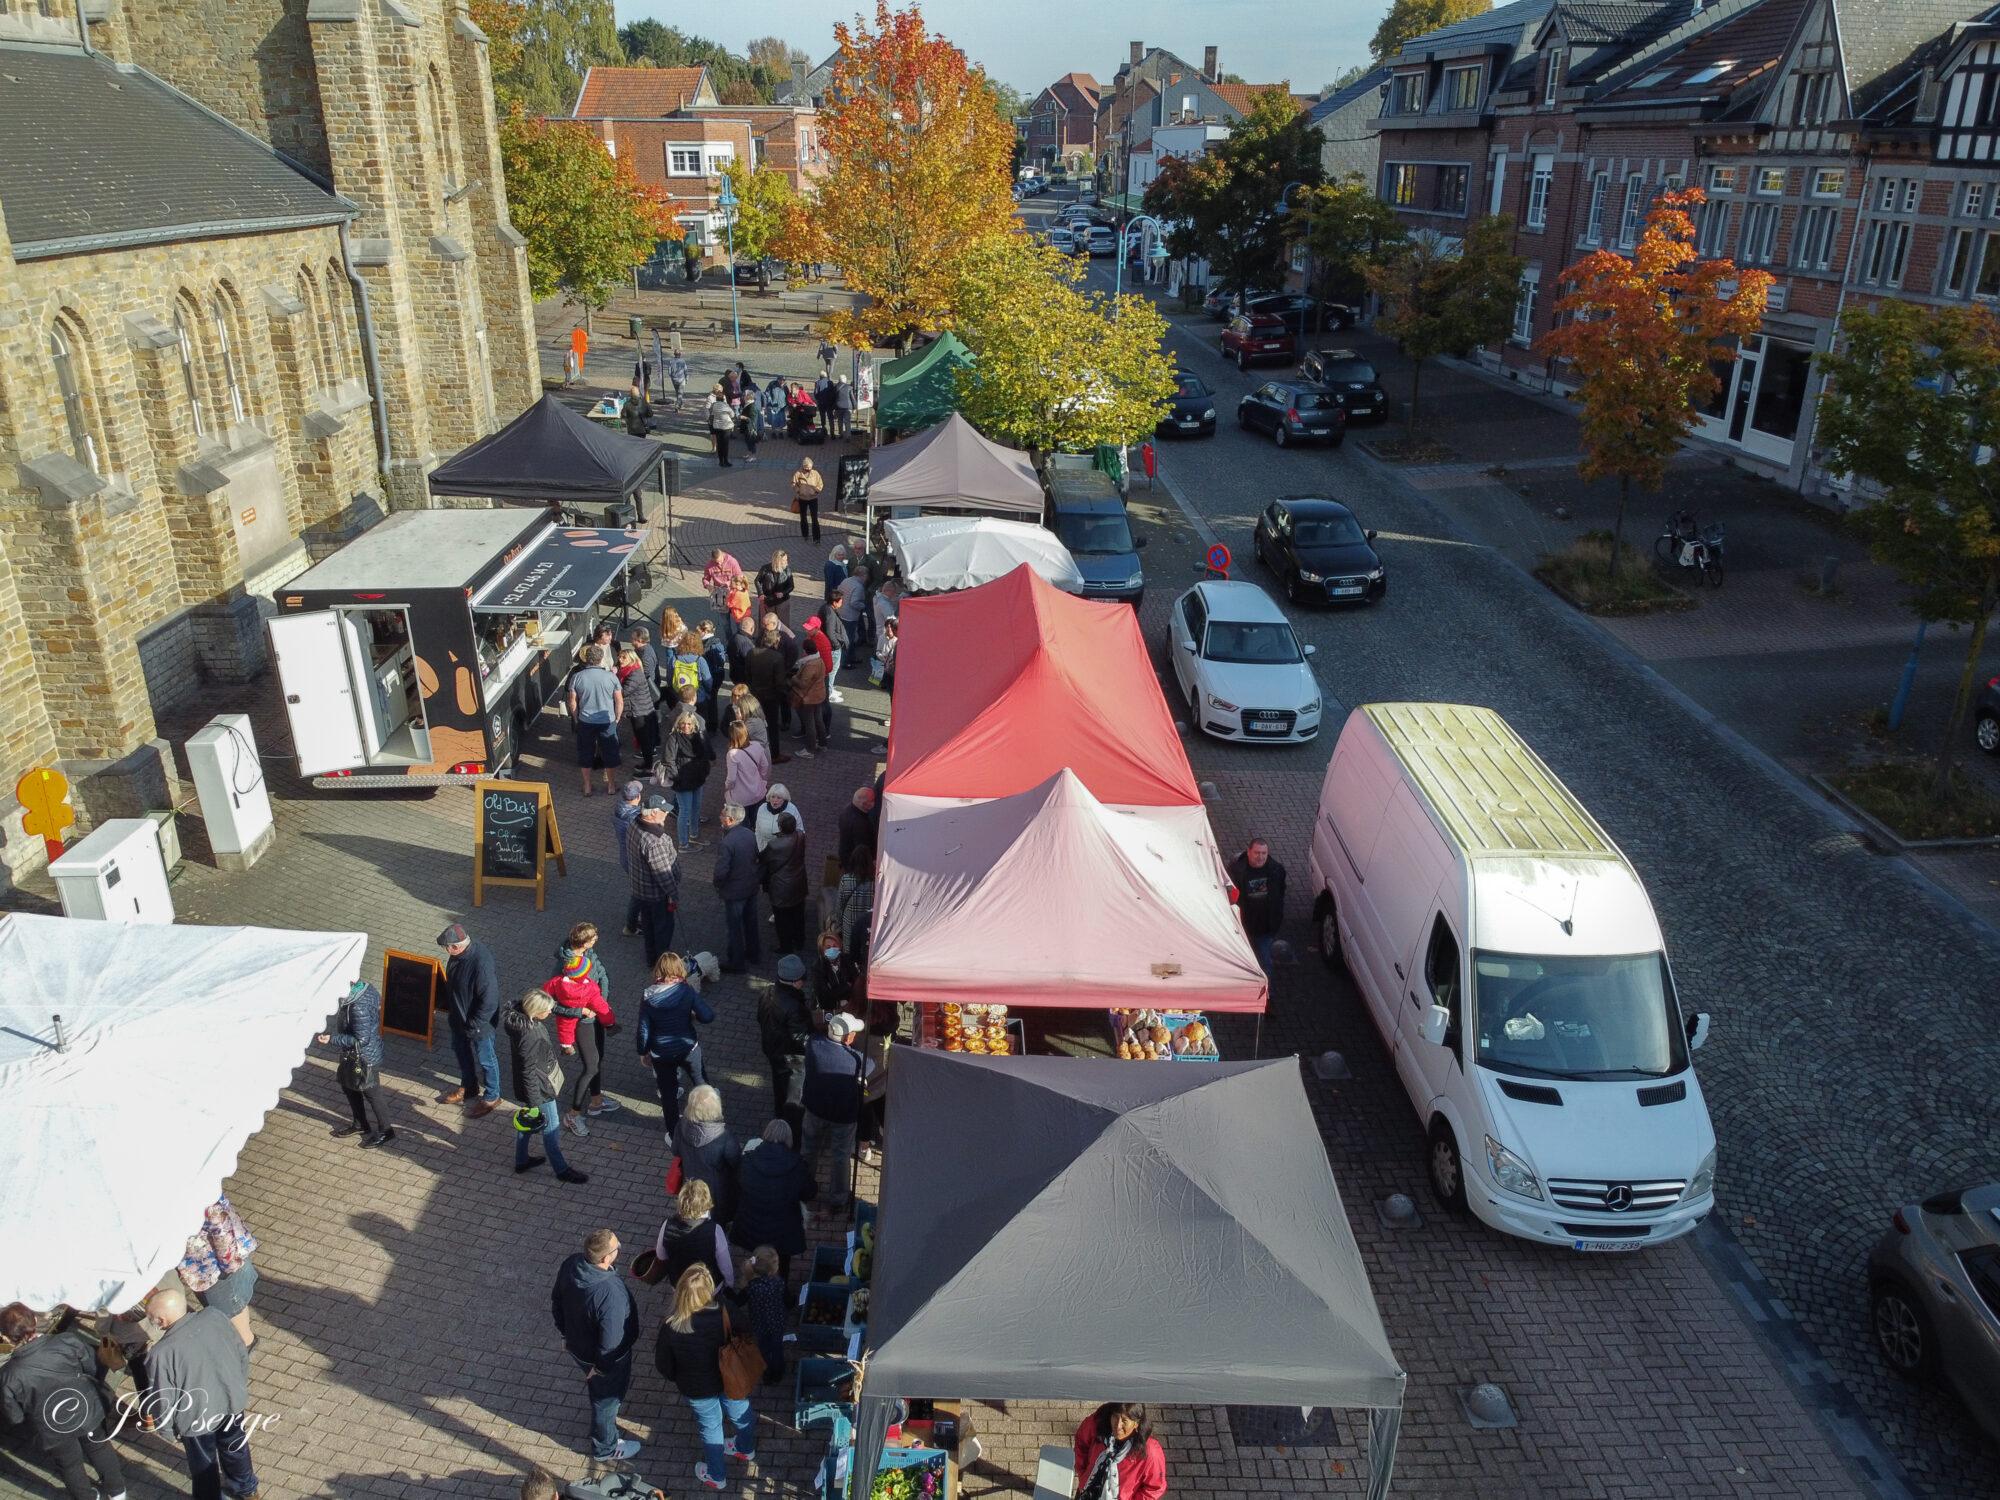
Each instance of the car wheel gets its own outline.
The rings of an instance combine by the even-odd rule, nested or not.
[[[1289,446],[1289,436],[1287,430],[1281,421],[1274,430],[1274,440],[1277,447],[1282,448]]]
[[[1247,372],[1249,361],[1247,352],[1239,351],[1236,362],[1239,372]]]
[[[1344,953],[1339,934],[1337,907],[1330,897],[1323,897],[1317,917],[1316,945],[1323,963],[1328,969],[1337,971],[1345,967]]]
[[[1461,1153],[1450,1124],[1441,1118],[1431,1126],[1427,1156],[1427,1168],[1432,1192],[1442,1206],[1456,1214],[1467,1210]]]
[[[1924,1379],[1933,1373],[1936,1365],[1935,1339],[1930,1321],[1914,1294],[1899,1282],[1884,1279],[1871,1288],[1871,1325],[1878,1350],[1894,1371],[1908,1379]]]
[[[1983,714],[1978,717],[1975,729],[1975,742],[1981,750],[1989,754],[2000,754],[2000,717],[1988,714]]]
[[[1302,603],[1299,588],[1299,580],[1295,571],[1287,574],[1285,581],[1285,592],[1288,602],[1296,606]]]
[[[1245,409],[1240,405],[1236,412],[1239,428],[1245,431],[1250,430],[1250,423]]]

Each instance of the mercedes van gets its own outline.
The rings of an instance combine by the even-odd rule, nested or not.
[[[1689,1056],[1707,1038],[1707,1015],[1682,1016],[1659,925],[1638,874],[1598,823],[1509,725],[1490,708],[1392,702],[1357,707],[1345,721],[1323,784],[1309,860],[1317,945],[1328,966],[1347,966],[1426,1133],[1428,1175],[1436,1198],[1508,1233],[1584,1251],[1640,1250],[1689,1232],[1712,1208],[1717,1143]]]

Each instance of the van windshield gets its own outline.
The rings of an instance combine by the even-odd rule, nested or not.
[[[1525,956],[1475,950],[1473,963],[1476,1062],[1497,1071],[1542,1077],[1583,1080],[1672,1076],[1688,1066],[1686,1042],[1663,953],[1655,952],[1628,956],[1584,957]]]
[[[1130,554],[1135,550],[1126,516],[1122,513],[1059,512],[1056,519],[1058,535],[1073,556],[1097,556]]]

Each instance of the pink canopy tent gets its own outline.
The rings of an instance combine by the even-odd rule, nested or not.
[[[959,999],[1054,1007],[1139,1007],[1262,1012],[1269,988],[1241,926],[1202,806],[1116,806],[1095,798],[1075,773],[1063,768],[1027,791],[989,800],[915,796],[890,789],[885,799],[869,968],[869,994],[877,1000],[933,1001]]]
[[[901,607],[895,706],[888,749],[886,789],[909,795],[960,798],[1005,797],[1039,785],[1066,766],[1103,802],[1132,806],[1199,806],[1200,796],[1131,608],[1120,604],[1084,601],[1057,590],[1024,564],[1001,579],[958,593],[906,600]]]

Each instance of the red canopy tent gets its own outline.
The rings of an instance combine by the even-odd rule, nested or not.
[[[1040,785],[1060,770],[1070,768],[1098,801],[1116,806],[1199,806],[1200,795],[1151,665],[1133,610],[1122,605],[1084,601],[1054,589],[1025,564],[1002,578],[973,589],[907,601],[901,606],[895,705],[888,750],[886,791],[908,795],[977,799],[1009,796]]]

